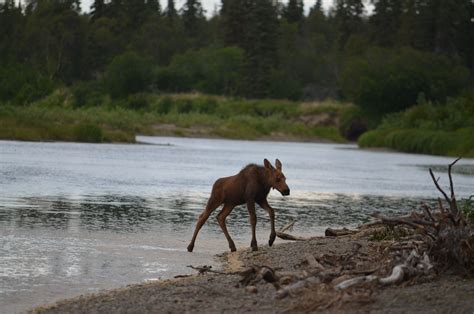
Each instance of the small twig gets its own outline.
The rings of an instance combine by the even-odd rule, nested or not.
[[[440,210],[444,215],[445,211],[445,210],[442,204],[442,201],[440,197],[438,197],[438,205]]]
[[[203,275],[207,272],[219,274],[227,274],[224,272],[214,270],[212,270],[212,266],[207,265],[201,266],[197,266],[197,267],[190,265],[186,266],[188,267],[198,271],[199,273],[199,275]]]
[[[436,221],[433,216],[430,209],[427,204],[422,204],[421,206],[423,209],[427,214],[431,221],[434,222]]]

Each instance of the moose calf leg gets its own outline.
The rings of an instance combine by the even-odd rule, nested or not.
[[[276,237],[275,224],[274,222],[275,218],[274,211],[270,206],[268,212],[270,218],[271,226],[271,231],[268,244],[270,245],[268,246],[272,246],[273,242],[274,243]]]
[[[264,209],[264,210],[268,212],[270,220],[271,226],[271,231],[268,243],[270,247],[273,244],[276,238],[275,223],[275,216],[274,209],[270,206],[266,200],[258,204]]]
[[[227,205],[227,203],[218,215],[217,214],[217,219],[220,226],[228,242],[230,250],[233,252],[237,250],[234,243],[228,232],[227,228],[226,227],[226,218],[230,213],[233,210],[234,206],[232,205]]]
[[[194,247],[195,241],[200,230],[203,225],[207,220],[212,212],[220,205],[220,203],[212,199],[212,195],[210,200],[209,200],[207,205],[205,209],[200,215],[198,219],[194,233],[191,241],[187,248],[188,252],[192,252]]]
[[[247,203],[247,204],[249,215],[249,220],[251,225],[252,231],[252,236],[251,245],[252,251],[257,251],[258,249],[256,237],[256,223],[257,219],[255,211],[255,205],[253,202],[249,203],[251,202]]]

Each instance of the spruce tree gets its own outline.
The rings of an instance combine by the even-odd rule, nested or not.
[[[284,9],[283,13],[283,17],[290,23],[300,23],[303,19],[303,13],[304,5],[302,0],[289,0],[288,4]]]
[[[167,7],[165,11],[165,16],[171,21],[177,16],[177,12],[175,6],[175,4],[174,0],[168,0],[167,5]]]
[[[370,23],[372,27],[372,38],[375,44],[387,47],[390,47],[394,45],[396,41],[396,36],[400,26],[400,16],[402,12],[402,2],[399,0],[372,0],[374,7],[373,14],[370,19]]]
[[[336,0],[335,17],[335,21],[337,26],[338,32],[338,41],[339,49],[343,50],[347,42],[352,35],[361,32],[363,27],[363,23],[362,18],[364,10],[364,6],[362,0]]]
[[[159,0],[146,0],[146,6],[149,12],[152,13],[160,13],[161,9],[160,5]]]
[[[272,0],[253,0],[251,9],[248,13],[248,27],[244,28],[245,34],[244,44],[245,58],[243,90],[245,96],[259,98],[268,96],[272,70],[277,66],[278,61],[278,57],[277,53],[279,26],[277,9],[274,5]]]
[[[310,15],[317,12],[321,13],[325,13],[323,11],[322,4],[322,0],[317,0],[314,5],[314,6],[310,8]]]
[[[90,14],[93,21],[94,20],[102,17],[105,15],[105,11],[106,5],[104,1],[105,0],[94,0],[93,4],[91,6],[91,10]]]
[[[199,0],[186,0],[186,1],[181,10],[181,14],[183,22],[184,27],[186,32],[189,36],[195,36],[199,31],[201,24],[201,22],[205,19],[204,14],[204,10],[203,12],[202,6]]]
[[[254,2],[254,0],[222,0],[222,2],[220,14],[222,18],[221,26],[223,30],[224,39],[224,43],[228,45],[235,45],[241,48],[245,49],[246,43],[246,34],[250,32],[250,26],[248,23],[250,15]]]

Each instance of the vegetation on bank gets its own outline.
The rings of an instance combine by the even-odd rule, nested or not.
[[[346,141],[337,130],[337,117],[341,111],[346,110],[352,106],[329,101],[318,103],[300,103],[278,100],[247,100],[197,94],[163,94],[143,93],[133,94],[123,99],[116,100],[105,94],[87,93],[83,95],[75,90],[65,88],[54,91],[50,96],[26,106],[0,105],[0,138],[5,139],[40,141],[52,140],[90,142],[135,142],[135,134],[186,136],[221,137],[237,139],[252,139],[269,138],[284,139]]]
[[[457,156],[474,157],[474,95],[465,95],[467,96],[450,99],[444,104],[437,104],[421,100],[419,105],[410,108],[405,111],[391,114],[384,118],[381,124],[375,129],[363,134],[358,141],[360,147],[386,147],[401,151],[427,154]]]
[[[165,9],[157,0],[94,1],[90,8],[81,7],[80,2],[72,0],[48,0],[20,2],[8,0],[0,4],[0,138],[31,140],[57,140],[103,142],[132,142],[136,133],[190,136],[217,136],[231,138],[328,139],[339,142],[345,139],[354,141],[369,130],[358,142],[364,147],[382,146],[412,152],[472,155],[472,124],[461,121],[447,126],[454,117],[472,117],[471,105],[451,106],[463,99],[462,94],[473,87],[474,70],[473,51],[474,30],[470,12],[472,0],[458,0],[455,5],[435,0],[391,1],[372,1],[370,10],[363,0],[336,0],[330,10],[323,9],[321,0],[314,1],[308,11],[301,0],[277,1],[268,0],[222,1],[210,17],[206,15],[199,0],[184,0],[176,8],[175,0],[169,0]],[[326,105],[329,97],[355,106]],[[414,124],[410,117],[419,111],[426,111]],[[174,95],[195,92],[213,96]]]

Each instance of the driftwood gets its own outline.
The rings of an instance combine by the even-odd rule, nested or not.
[[[454,186],[451,172],[452,168],[461,159],[458,158],[448,165],[448,172],[450,197],[439,184],[439,178],[436,178],[431,168],[429,170],[430,175],[435,186],[442,195],[449,207],[444,208],[442,200],[438,197],[438,203],[439,213],[426,204],[421,205],[421,213],[413,213],[409,216],[392,218],[384,216],[379,213],[374,213],[372,216],[378,219],[375,223],[391,226],[396,226],[403,225],[421,235],[426,249],[426,256],[430,255],[435,262],[440,266],[447,267],[453,266],[474,274],[474,228],[467,223],[463,213],[459,211],[454,190]],[[402,272],[397,270],[398,278]]]
[[[373,214],[375,221],[368,223],[356,230],[327,228],[325,236],[351,236],[351,239],[369,235],[375,231],[384,230],[388,226],[403,231],[402,240],[381,242],[377,249],[376,257],[371,256],[374,252],[365,248],[361,250],[360,242],[355,242],[352,250],[344,254],[327,253],[318,255],[306,253],[303,260],[299,265],[305,266],[296,274],[285,275],[281,272],[278,276],[269,266],[253,267],[242,273],[243,278],[241,283],[246,286],[249,293],[257,293],[256,284],[263,281],[273,284],[276,289],[275,298],[280,299],[293,295],[299,295],[302,288],[313,292],[312,299],[320,292],[326,293],[320,297],[331,302],[316,302],[317,306],[312,309],[325,309],[337,303],[341,304],[347,300],[368,300],[364,293],[370,295],[376,288],[391,285],[433,273],[436,266],[454,263],[462,266],[464,270],[471,270],[474,274],[474,232],[472,226],[468,225],[463,215],[458,209],[456,201],[451,173],[451,168],[460,159],[456,159],[448,168],[450,187],[450,197],[441,187],[430,168],[430,174],[437,189],[443,194],[444,200],[439,199],[437,211],[425,204],[421,205],[420,209],[402,217],[388,217],[378,213]],[[298,239],[307,240],[307,238],[297,237],[286,232],[293,227],[295,222],[291,221],[276,233],[280,238],[294,240]]]
[[[323,270],[326,268],[321,264],[320,264],[312,254],[306,253],[305,256],[306,261],[307,261],[310,268],[321,270]]]
[[[271,267],[267,266],[253,266],[239,273],[242,278],[239,283],[244,286],[248,286],[252,285],[253,286],[262,281],[268,282],[274,284],[275,288],[279,290],[279,278],[276,273]]]
[[[283,227],[278,231],[276,231],[276,236],[283,240],[302,241],[306,241],[310,239],[310,238],[298,236],[293,235],[285,232],[285,231],[290,230],[292,230],[295,223],[294,219],[293,221],[292,219],[288,224]]]
[[[428,255],[425,253],[422,257],[414,250],[412,250],[404,262],[393,267],[391,274],[389,276],[381,278],[377,276],[371,275],[361,276],[349,279],[338,283],[335,287],[336,290],[343,290],[362,283],[377,281],[379,283],[383,285],[389,285],[399,283],[406,279],[419,275],[428,274],[433,269],[433,265],[431,264]]]
[[[290,294],[302,288],[312,285],[321,283],[321,282],[318,278],[314,277],[309,277],[296,282],[296,283],[285,286],[284,288],[278,290],[275,295],[275,298],[280,299],[284,298]]]
[[[198,271],[198,275],[204,275],[204,274],[209,272],[210,273],[223,274],[227,274],[224,272],[213,270],[212,271],[212,266],[209,265],[197,266],[188,265],[187,267]],[[176,278],[180,278],[185,276],[185,275],[180,277],[176,276],[174,277]]]
[[[378,277],[373,275],[369,275],[365,276],[361,276],[349,279],[342,282],[333,287],[337,290],[343,290],[358,284],[369,282],[371,282],[378,279]]]
[[[346,229],[348,228],[337,229],[327,228],[325,231],[325,236],[342,236],[351,235],[356,233],[359,231],[354,230]]]

